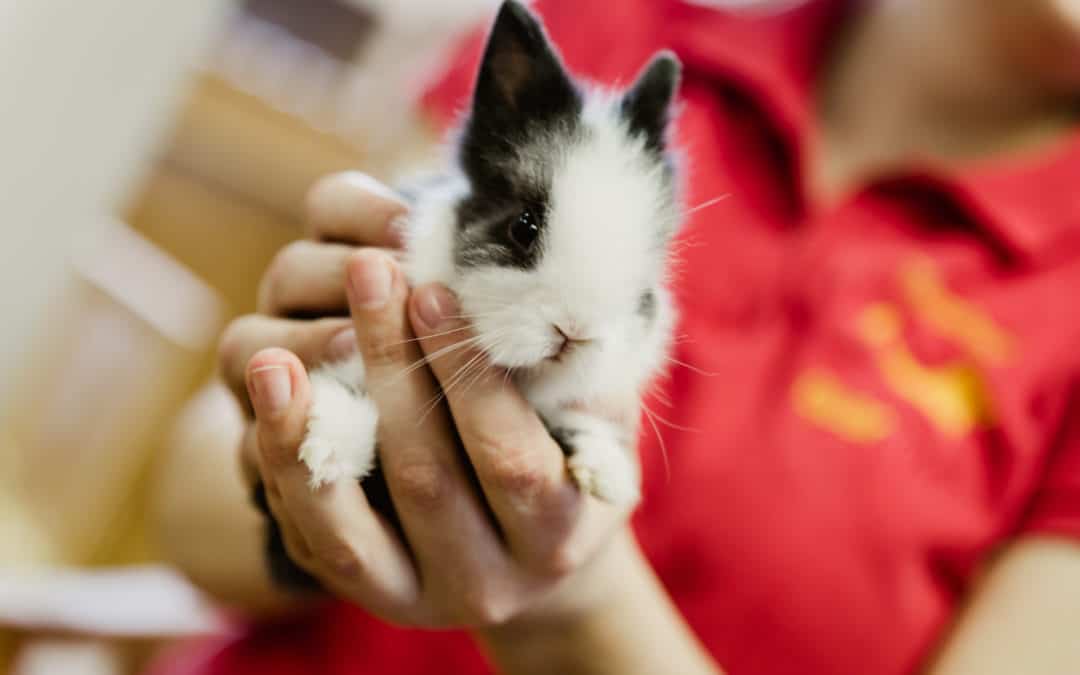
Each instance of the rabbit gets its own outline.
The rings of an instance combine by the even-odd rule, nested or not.
[[[617,506],[633,506],[640,499],[640,471],[635,449],[642,395],[666,363],[676,312],[667,284],[670,244],[683,218],[675,151],[669,147],[669,129],[682,66],[671,52],[657,53],[626,91],[617,92],[577,82],[568,72],[538,19],[520,3],[508,0],[501,6],[483,56],[471,106],[453,141],[455,156],[447,173],[416,188],[405,232],[404,273],[412,285],[440,282],[454,292],[490,365],[507,371],[566,454],[569,473],[581,490]],[[312,402],[300,457],[310,470],[312,488],[339,479],[361,479],[376,469],[377,408],[365,393],[363,360],[359,356],[320,366],[311,372]]]

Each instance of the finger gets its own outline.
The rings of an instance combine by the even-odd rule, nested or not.
[[[264,530],[264,554],[271,580],[278,586],[291,591],[312,591],[320,589],[321,585],[313,576],[309,568],[311,564],[311,553],[281,502],[280,494],[273,490],[267,490],[261,482],[254,491],[256,505],[267,520]]]
[[[401,248],[401,220],[408,211],[408,206],[402,198],[389,188],[366,174],[358,172],[343,172],[325,177],[316,183],[308,193],[307,202],[307,217],[310,236],[318,241],[329,241],[361,246],[381,246],[393,248]]]
[[[298,356],[303,363],[310,365],[341,359],[355,351],[355,340],[349,319],[325,319],[314,321],[302,321],[276,318],[253,314],[241,317],[231,322],[223,333],[218,349],[219,367],[223,380],[250,414],[251,408],[246,381],[246,371],[251,358],[262,350],[277,347],[287,350]]]
[[[471,345],[461,330],[464,324],[455,297],[441,286],[431,285],[415,290],[410,307],[412,321],[426,354],[446,353],[455,343],[467,345],[430,364],[444,391],[459,434],[489,502],[516,557],[526,562],[554,568],[557,572],[577,564],[576,558],[586,553],[570,535],[581,520],[587,501],[568,479],[562,451],[552,439],[534,410],[500,369],[492,368],[478,347]]]
[[[418,596],[416,578],[407,553],[390,526],[371,509],[358,482],[345,480],[314,490],[309,489],[309,472],[298,459],[298,450],[304,435],[311,392],[310,383],[302,365],[296,356],[282,349],[269,349],[258,353],[252,359],[247,372],[247,381],[255,411],[263,474],[271,503],[280,494],[282,519],[293,522],[310,554],[308,566],[329,589],[361,602],[371,610],[384,616],[399,616],[411,610]]]
[[[452,597],[469,598],[507,563],[506,556],[462,462],[456,438],[445,407],[437,404],[439,390],[422,360],[423,355],[412,336],[406,310],[409,291],[399,267],[386,254],[370,249],[354,253],[348,264],[348,291],[359,349],[365,362],[367,387],[380,412],[379,431],[380,458],[388,486],[410,544],[420,564],[425,586]]]
[[[294,318],[337,316],[348,316],[348,307],[343,280],[346,261],[356,247],[340,244],[315,242],[308,240],[298,240],[287,245],[279,251],[263,275],[257,295],[257,311],[262,314]],[[385,249],[390,255],[399,256],[400,251]]]
[[[348,308],[342,283],[345,261],[353,248],[342,244],[320,243],[307,240],[298,240],[287,245],[278,252],[267,268],[261,280],[257,295],[257,312],[268,315],[299,317],[313,315],[347,315]]]

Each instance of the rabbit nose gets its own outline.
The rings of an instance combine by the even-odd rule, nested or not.
[[[558,335],[558,341],[555,357],[556,359],[567,354],[575,348],[591,341],[580,328],[573,324],[561,325],[556,323],[553,327]]]
[[[554,328],[564,341],[568,343],[583,343],[591,341],[591,337],[577,324],[573,322],[566,322],[568,323],[555,324]]]

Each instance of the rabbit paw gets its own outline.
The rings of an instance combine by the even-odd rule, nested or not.
[[[376,428],[378,413],[373,401],[363,391],[363,365],[358,356],[346,362],[321,366],[311,373],[312,400],[309,410],[306,435],[299,449],[299,458],[311,472],[309,483],[313,489],[346,478],[360,479],[370,473],[374,465],[376,456]]]
[[[567,455],[567,466],[572,477],[581,490],[615,506],[631,507],[640,500],[640,474],[632,453],[621,440],[618,430],[608,421],[575,412],[562,416],[556,424],[548,424],[551,433]]]

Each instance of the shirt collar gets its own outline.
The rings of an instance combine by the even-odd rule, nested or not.
[[[787,9],[726,12],[683,1],[672,3],[666,34],[667,41],[683,59],[688,75],[723,81],[753,97],[787,147],[795,175],[803,182],[816,142],[812,91],[818,73],[825,60],[830,40],[858,4],[852,0],[812,0]],[[934,170],[918,172],[947,190],[978,224],[1011,254],[1026,260],[1060,253],[1063,246],[1080,246],[1080,131],[1046,151],[1021,158],[1009,157],[968,165],[962,171]],[[800,198],[806,194],[805,185],[800,185]]]

